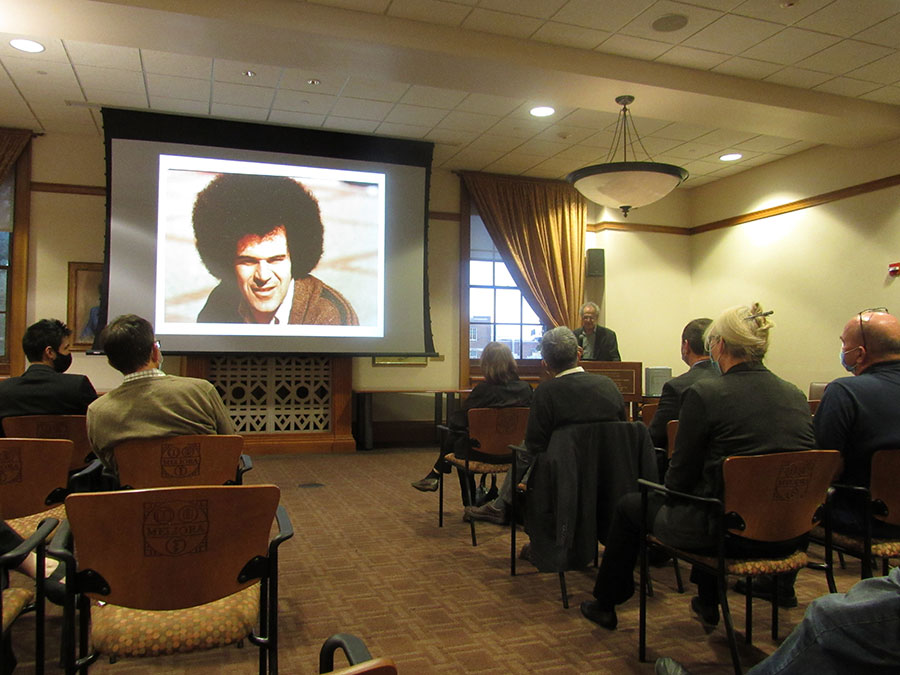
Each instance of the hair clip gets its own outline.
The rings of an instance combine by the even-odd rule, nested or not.
[[[751,320],[768,316],[773,314],[775,310],[770,310],[768,311],[759,313],[751,315],[745,318],[745,320]]]

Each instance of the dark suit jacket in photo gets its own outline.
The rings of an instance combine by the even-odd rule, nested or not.
[[[699,380],[709,377],[719,377],[719,372],[714,367],[710,360],[697,361],[688,371],[667,381],[663,387],[657,410],[649,426],[650,435],[655,447],[668,449],[667,426],[669,421],[678,419],[682,398],[685,390]]]
[[[96,390],[85,375],[58,373],[51,367],[40,363],[32,363],[22,376],[9,378],[0,382],[0,419],[13,416],[51,414],[86,415],[87,406],[97,398]]]
[[[616,333],[610,329],[597,325],[595,329],[594,353],[592,358],[583,358],[583,360],[612,361],[622,361],[618,350]],[[580,345],[583,346],[583,341],[584,329],[580,327],[573,331]]]

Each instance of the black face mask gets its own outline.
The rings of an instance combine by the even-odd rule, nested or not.
[[[64,354],[57,352],[57,356],[54,358],[52,366],[55,371],[59,373],[64,373],[70,366],[72,362],[72,354]]]

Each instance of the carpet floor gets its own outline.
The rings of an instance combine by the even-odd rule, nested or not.
[[[528,562],[519,561],[517,577],[509,576],[509,529],[479,522],[477,548],[471,545],[468,524],[463,522],[458,483],[454,476],[445,482],[445,527],[437,528],[438,493],[419,493],[408,484],[426,474],[437,453],[433,448],[333,455],[262,456],[254,458],[255,467],[244,482],[278,484],[296,534],[280,548],[280,670],[284,673],[315,673],[322,641],[337,632],[361,636],[374,656],[392,657],[402,673],[554,673],[653,673],[652,661],[661,656],[672,656],[696,674],[731,672],[731,663],[723,626],[706,636],[688,608],[693,586],[677,594],[672,566],[652,570],[656,595],[648,601],[648,664],[637,661],[638,602],[636,597],[620,608],[618,630],[609,632],[583,619],[577,606],[591,598],[595,569],[566,573],[571,609],[563,610],[557,574],[538,573]],[[125,659],[113,664],[102,658],[91,671],[124,675],[149,672],[220,675],[255,672],[258,651],[249,645],[154,659]],[[800,607],[779,612],[782,639],[801,620],[807,603],[828,591],[823,573],[805,569],[796,585]],[[744,666],[750,667],[778,647],[771,638],[769,604],[758,600],[754,606],[754,644],[739,646]],[[12,629],[20,673],[33,672],[33,616],[25,616]],[[47,622],[48,672],[55,671],[62,617],[60,608],[50,606]],[[846,591],[859,576],[859,562],[848,560],[846,570],[836,572],[839,590]],[[743,597],[730,594],[734,622],[742,641],[744,620]],[[813,545],[811,558],[822,553]]]

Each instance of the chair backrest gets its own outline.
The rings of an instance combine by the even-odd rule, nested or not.
[[[825,390],[829,382],[810,382],[809,389],[808,400],[821,400]]]
[[[641,420],[645,425],[649,425],[651,422],[658,409],[659,405],[658,403],[645,403],[641,408]]]
[[[820,399],[809,399],[808,402],[810,410],[811,415],[815,415],[818,407],[821,401]]]
[[[132,608],[154,610],[182,609],[214,601],[243,589],[257,581],[253,574],[241,582],[241,571],[256,557],[267,558],[270,532],[280,496],[279,488],[273,485],[180,487],[73,494],[66,498],[66,509],[74,540],[79,580],[85,570],[93,570],[108,584],[109,593],[92,592],[79,584],[79,589],[95,599]]]
[[[900,525],[900,485],[897,480],[900,475],[900,449],[886,449],[873,452],[871,467],[870,489],[871,499],[882,502],[886,509],[886,513],[875,512],[875,517],[887,523],[894,525]]]
[[[333,675],[397,675],[398,671],[396,664],[393,660],[383,657],[371,659],[351,666],[332,671]]]
[[[807,450],[803,451],[728,457],[722,464],[725,512],[737,514],[745,525],[744,529],[729,527],[730,531],[743,537],[761,541],[784,541],[798,537],[810,531],[814,525],[814,517],[820,505],[824,503],[827,490],[842,468],[841,454],[835,450]]]
[[[65,493],[61,493],[48,504],[48,498],[57,489],[64,490],[67,484],[70,461],[72,454],[72,441],[59,439],[0,438],[0,508],[5,519],[14,519],[46,511],[51,504],[61,502]]]
[[[667,433],[667,454],[670,459],[674,451],[678,428],[679,421],[676,419],[668,421],[666,429]]]
[[[235,481],[236,472],[243,447],[243,437],[236,435],[188,435],[124,441],[113,449],[121,485],[136,488],[166,487],[198,485],[221,485]]]
[[[470,438],[479,441],[478,452],[485,454],[503,455],[510,454],[509,445],[521,444],[525,436],[528,421],[529,407],[508,407],[506,408],[473,408],[468,411],[468,433]]]
[[[60,439],[68,439],[74,443],[73,452],[70,463],[70,469],[79,469],[86,465],[86,458],[92,450],[87,434],[86,415],[28,415],[3,418],[2,425],[5,436],[23,438]]]

